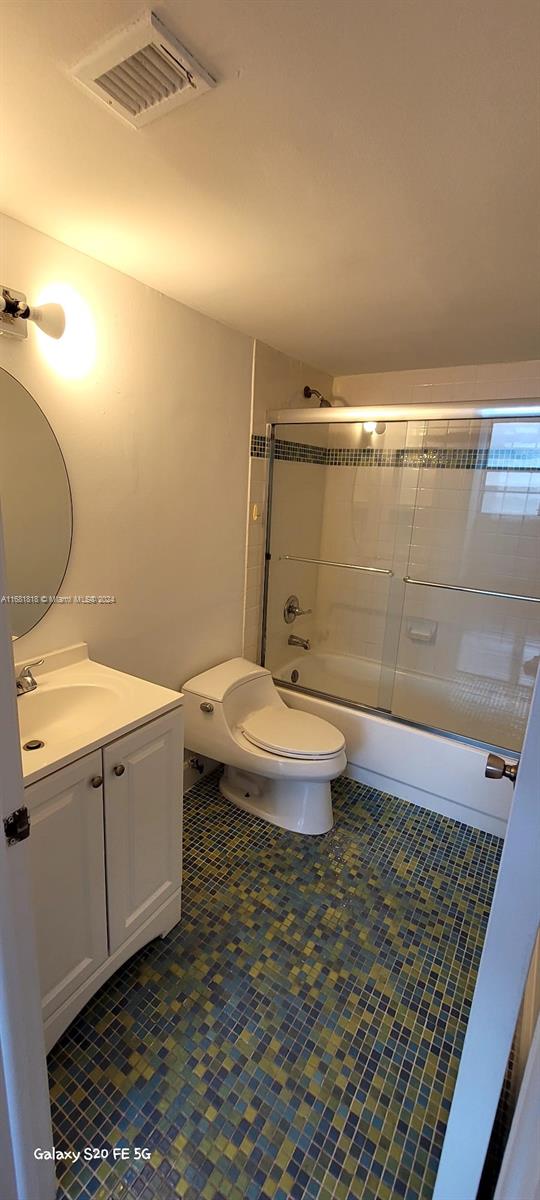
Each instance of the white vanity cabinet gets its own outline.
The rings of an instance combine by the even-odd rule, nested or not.
[[[108,957],[103,815],[102,768],[102,752],[98,750],[27,788],[25,796],[31,823],[30,851],[34,910],[44,1020],[48,1019],[89,977]]]
[[[173,712],[123,737],[103,750],[103,764],[105,806],[106,858],[110,952],[114,951],[179,888],[180,827],[178,805],[171,803],[171,797],[178,794],[181,765],[178,760],[179,731],[177,714]]]
[[[180,918],[183,733],[182,710],[178,706],[26,787],[25,796],[30,815],[32,880],[46,1046],[49,1050],[68,1024],[102,983],[134,952],[158,934],[166,934]]]

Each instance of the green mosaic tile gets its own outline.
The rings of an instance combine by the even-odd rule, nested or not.
[[[219,793],[216,774],[198,783],[185,798],[183,919],[173,932],[142,950],[100,990],[54,1048],[49,1060],[56,1147],[141,1147],[151,1150],[151,1160],[72,1164],[62,1173],[59,1195],[70,1200],[97,1197],[101,1200],[324,1200],[428,1199],[432,1193],[501,851],[499,839],[342,778],[333,785],[336,827],[324,837],[309,838],[282,831],[232,807]]]

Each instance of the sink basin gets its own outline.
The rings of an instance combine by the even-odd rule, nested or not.
[[[80,643],[43,655],[44,663],[35,667],[36,689],[17,697],[17,710],[22,750],[22,768],[25,785],[36,782],[48,774],[94,750],[105,746],[144,723],[180,705],[183,699],[178,692],[111,668],[89,659],[87,644]],[[15,661],[15,674],[19,673],[25,663],[24,659]]]
[[[23,743],[32,739],[40,739],[44,741],[70,726],[81,732],[91,729],[102,722],[108,711],[112,712],[119,699],[119,694],[115,689],[97,684],[71,684],[73,685],[39,687],[35,690],[20,697],[17,702],[21,739]]]

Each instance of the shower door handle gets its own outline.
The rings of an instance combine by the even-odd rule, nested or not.
[[[487,759],[485,769],[485,777],[489,779],[495,779],[508,778],[514,785],[516,780],[519,763],[508,763],[501,757],[491,752]]]

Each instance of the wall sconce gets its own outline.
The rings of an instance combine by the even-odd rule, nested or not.
[[[0,290],[0,332],[19,339],[27,338],[27,322],[32,321],[47,335],[55,339],[61,338],[65,329],[65,314],[61,305],[57,303],[49,303],[38,307],[28,305],[25,295],[2,286]]]
[[[380,422],[369,421],[363,423],[363,428],[365,432],[370,433],[375,433],[381,436],[386,430],[386,423]]]

